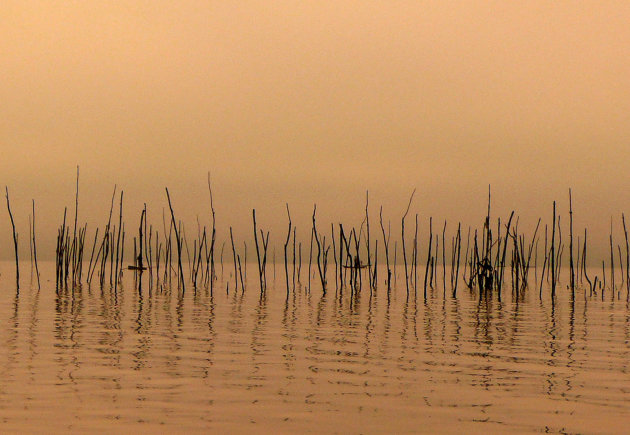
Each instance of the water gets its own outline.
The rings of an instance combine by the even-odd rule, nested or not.
[[[17,296],[10,262],[1,264],[0,286],[0,430],[5,433],[95,432],[298,432],[401,433],[409,432],[624,433],[630,420],[630,378],[629,371],[630,307],[623,291],[620,298],[585,297],[581,290],[573,303],[564,288],[553,305],[547,296],[540,302],[535,291],[517,301],[508,290],[502,301],[483,300],[460,287],[457,300],[442,297],[442,288],[435,289],[425,303],[421,295],[408,299],[400,280],[389,301],[382,285],[372,297],[366,289],[357,298],[335,297],[334,288],[324,297],[316,284],[310,294],[302,289],[286,298],[281,266],[274,286],[270,281],[266,296],[261,299],[251,264],[246,294],[225,294],[225,281],[218,284],[213,297],[189,287],[184,295],[145,289],[141,297],[134,291],[130,272],[118,294],[95,287],[55,294],[52,263],[42,265],[42,289],[30,288],[27,275]],[[29,275],[26,263],[21,274]]]

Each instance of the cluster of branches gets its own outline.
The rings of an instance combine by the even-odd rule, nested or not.
[[[491,192],[488,188],[487,212],[480,229],[469,228],[464,249],[461,222],[447,238],[447,221],[434,233],[433,218],[429,216],[422,290],[425,298],[441,284],[443,293],[456,298],[460,279],[468,289],[477,291],[480,297],[495,295],[500,299],[508,280],[513,293],[522,294],[527,288],[537,288],[540,298],[546,282],[554,297],[559,283],[564,251],[561,221],[554,200],[551,229],[545,224],[543,236],[539,218],[531,237],[519,231],[519,220],[513,210],[504,224],[499,217],[494,225],[491,219]],[[310,292],[314,278],[324,294],[329,290],[328,266],[334,263],[334,289],[341,298],[347,289],[352,297],[364,289],[372,293],[381,282],[387,289],[388,298],[397,281],[398,241],[391,246],[391,221],[384,222],[382,205],[379,210],[380,232],[374,237],[370,228],[369,193],[366,193],[364,218],[357,228],[331,223],[329,235],[318,227],[316,204],[313,208],[311,223],[307,282],[302,283],[302,242],[298,241],[296,228],[287,203],[288,227],[284,244],[284,278],[287,295],[301,286]],[[205,287],[212,293],[218,278],[215,262],[217,239],[216,218],[211,181],[208,173],[211,228],[202,227],[197,218],[197,235],[189,243],[183,222],[176,219],[169,191],[165,189],[171,219],[162,212],[162,234],[149,223],[146,203],[140,212],[137,234],[133,238],[133,262],[125,268],[134,272],[134,287],[141,293],[145,274],[149,289],[176,286],[184,292],[188,283],[195,289]],[[99,287],[109,285],[116,290],[121,283],[124,269],[125,225],[123,217],[123,190],[119,194],[117,223],[113,219],[118,188],[114,187],[107,221],[103,230],[96,228],[88,262],[85,257],[87,224],[78,224],[79,194],[79,171],[77,167],[75,202],[73,222],[67,223],[67,207],[58,231],[55,258],[57,289],[80,286],[84,282],[91,286],[96,276]],[[625,217],[622,213],[625,248],[614,244],[612,219],[609,239],[610,255],[608,266],[602,260],[602,272],[591,280],[587,268],[587,231],[574,244],[572,195],[569,189],[569,288],[572,293],[586,281],[590,295],[617,289],[615,257],[621,270],[621,284],[630,296],[630,253]],[[418,213],[415,214],[412,237],[406,227],[415,193],[414,189],[401,219],[401,245],[404,286],[407,296],[417,296],[419,284],[420,242]],[[254,208],[252,218],[260,295],[267,290],[270,231],[259,229]],[[232,253],[234,291],[245,291],[247,282],[247,239],[242,242],[243,250],[237,249],[231,225],[229,230]],[[29,223],[31,260],[39,282],[35,228],[35,201]],[[13,232],[16,266],[16,281],[19,289],[18,237],[6,187],[6,201]],[[379,280],[379,252],[384,254],[386,275]],[[221,280],[224,268],[224,240],[220,252]],[[539,244],[543,245],[541,260],[542,268],[538,268]],[[275,280],[275,249],[273,249],[273,276]],[[225,289],[229,293],[231,280],[227,280]]]

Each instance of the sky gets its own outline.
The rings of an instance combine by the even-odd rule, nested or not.
[[[630,97],[630,3],[625,1],[316,1],[44,1],[4,0],[0,5],[0,184],[7,185],[23,251],[28,252],[28,218],[33,198],[36,203],[37,231],[43,257],[51,255],[65,205],[72,209],[77,164],[80,168],[79,220],[104,226],[114,185],[125,191],[125,213],[132,227],[146,202],[151,220],[161,227],[167,185],[177,213],[194,232],[198,215],[202,224],[209,222],[207,173],[211,171],[220,236],[232,225],[240,239],[251,234],[251,210],[256,207],[260,224],[280,240],[286,225],[285,203],[289,203],[300,238],[307,239],[314,202],[323,226],[339,221],[359,226],[364,212],[366,191],[370,191],[370,209],[376,226],[379,205],[395,230],[413,189],[417,189],[410,214],[419,213],[421,236],[429,217],[480,226],[485,213],[488,184],[493,188],[493,215],[507,217],[512,209],[521,217],[521,229],[533,228],[539,216],[550,225],[553,200],[566,217],[569,187],[573,191],[576,232],[588,226],[595,255],[605,253],[612,216],[615,236],[621,238],[620,215],[630,205]],[[0,214],[0,258],[11,258],[11,230],[6,210]]]

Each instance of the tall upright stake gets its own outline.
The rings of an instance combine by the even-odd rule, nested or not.
[[[630,299],[630,248],[628,238],[628,234],[624,215],[622,212],[622,219],[624,231],[626,247],[626,281],[627,295],[627,299]]]
[[[15,227],[14,221],[10,207],[10,203],[9,199],[8,188],[9,187],[5,186],[6,196],[7,207],[12,227],[12,231],[14,244],[15,255],[16,273],[16,281],[17,289],[19,292],[19,271],[18,248],[18,238]]]
[[[385,250],[386,263],[387,269],[387,280],[388,296],[391,289],[391,278],[392,272],[390,267],[389,258],[389,236],[386,235],[383,223],[382,212],[382,205],[379,212],[380,224],[383,236],[383,242]],[[340,250],[341,252],[341,247]]]
[[[572,202],[571,189],[569,189],[569,204],[570,236],[570,287],[572,294],[572,298],[574,297],[575,281],[575,276],[573,256],[573,219]]]
[[[216,222],[215,211],[213,203],[213,197],[211,185],[210,172],[208,172],[208,185],[212,218],[212,228],[210,252],[210,292],[213,296],[213,291],[215,276],[216,276],[215,267],[214,250],[215,252],[216,226]]]
[[[41,288],[40,283],[40,276],[38,268],[37,255],[36,245],[35,228],[35,211],[34,198],[32,201],[32,218],[33,216],[32,225],[32,236],[33,254],[35,266],[35,268],[38,284],[38,289],[40,289]]]
[[[253,228],[255,243],[257,257],[258,269],[259,273],[260,291],[262,293],[264,289],[263,286],[263,274],[261,261],[260,254],[257,232],[255,209],[252,210],[253,224]],[[263,240],[264,243],[264,237]]]
[[[77,164],[76,190],[75,193],[75,211],[74,215],[73,238],[73,244],[76,244],[77,240],[76,235],[77,226],[78,212],[78,205],[79,183],[79,167]],[[73,261],[72,280],[74,285],[76,279],[75,262]],[[74,260],[77,253],[76,248],[73,252],[73,260]]]
[[[612,217],[611,215],[610,232],[609,240],[610,242],[610,249],[611,267],[610,265],[611,273],[611,293],[614,297],[615,283],[614,262],[613,238],[613,226]]]
[[[123,201],[123,191],[122,189],[120,194],[119,217],[119,225],[116,246],[116,262],[114,282],[114,287],[116,291],[117,289],[118,283],[120,275],[119,274],[122,269],[122,264],[119,257],[120,255],[120,247],[122,228]]]
[[[178,260],[179,276],[181,280],[182,290],[183,294],[185,291],[185,282],[184,278],[182,265],[181,260],[181,242],[172,206],[169,193],[168,188],[165,188],[170,211],[171,213],[173,227],[175,232],[177,248],[178,252]]]
[[[552,299],[555,298],[556,282],[555,254],[555,245],[554,247],[555,240],[556,218],[556,203],[557,202],[553,201],[553,221],[551,245],[551,252],[550,259],[551,265],[550,269],[552,274]]]
[[[369,191],[366,191],[365,219],[366,221],[366,242],[367,254],[368,276],[368,281],[370,286],[370,290],[373,290],[374,284],[372,281],[372,265],[371,261],[370,240],[370,236],[369,215],[368,211],[369,203]]]
[[[285,272],[285,276],[287,296],[288,298],[289,290],[288,267],[288,263],[287,250],[291,235],[292,225],[290,213],[288,203],[286,203],[286,206],[289,223],[288,224],[288,229],[287,238],[284,245],[284,254]]]
[[[403,216],[401,221],[402,243],[403,256],[405,272],[405,277],[407,297],[409,296],[409,283],[408,268],[406,255],[405,242],[405,226],[404,228],[405,219],[409,211],[416,189],[414,189],[410,197],[408,205],[406,210]]]
[[[235,293],[238,289],[238,279],[237,266],[238,266],[237,262],[237,258],[235,250],[232,227],[230,225],[230,237],[233,254],[234,273],[235,287]]]
[[[429,271],[429,267],[431,262],[431,258],[432,238],[432,217],[430,217],[430,233],[428,246],[427,261],[425,270],[424,281],[424,299],[426,302],[427,294],[427,280]]]

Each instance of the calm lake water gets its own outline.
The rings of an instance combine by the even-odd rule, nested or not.
[[[365,289],[355,298],[335,296],[334,285],[325,297],[315,279],[312,292],[299,288],[287,298],[281,265],[277,265],[275,285],[271,279],[265,297],[260,298],[255,265],[249,265],[249,284],[244,294],[226,293],[221,277],[213,295],[187,287],[186,294],[145,288],[141,296],[133,288],[132,273],[126,272],[123,286],[115,294],[112,289],[85,288],[55,293],[53,263],[42,264],[42,289],[30,287],[29,264],[22,265],[22,287],[16,295],[12,263],[0,263],[0,405],[1,433],[100,432],[152,433],[203,432],[428,433],[533,433],[626,433],[630,420],[630,308],[624,292],[612,301],[611,293],[586,298],[581,290],[573,303],[563,286],[554,304],[534,291],[517,300],[508,289],[502,300],[481,300],[461,286],[457,299],[443,298],[441,287],[434,289],[425,303],[421,294],[408,300],[401,278],[388,301],[385,285],[372,294]]]

